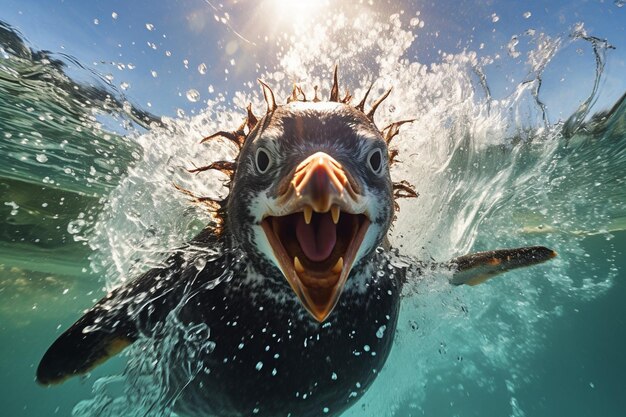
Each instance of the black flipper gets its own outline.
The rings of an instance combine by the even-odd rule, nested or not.
[[[197,290],[197,286],[203,284],[195,279],[199,273],[195,267],[188,267],[196,258],[203,257],[213,249],[218,249],[221,242],[212,229],[207,228],[192,240],[188,245],[172,255],[165,263],[165,267],[152,269],[133,281],[113,291],[101,300],[56,340],[44,355],[37,369],[37,381],[44,385],[58,384],[73,376],[86,373],[121,351],[136,340],[140,334],[149,332],[157,322],[164,320],[167,315],[181,300],[184,292]],[[201,280],[209,280],[224,267],[217,262],[225,262],[223,256],[211,262],[213,267],[206,267]]]
[[[454,285],[477,285],[497,275],[517,268],[535,265],[549,260],[553,258],[558,254],[549,248],[538,246],[519,248],[496,250],[465,255],[454,259],[449,262],[448,266],[454,271],[450,283]]]
[[[58,384],[73,376],[86,373],[121,351],[136,340],[138,336],[137,319],[135,315],[141,310],[140,305],[136,301],[145,290],[153,286],[155,277],[163,270],[153,269],[128,285],[118,288],[102,299],[57,339],[45,353],[37,369],[37,381],[44,385]]]

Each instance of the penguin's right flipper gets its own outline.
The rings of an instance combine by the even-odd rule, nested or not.
[[[43,385],[58,384],[73,376],[86,373],[121,351],[135,341],[139,334],[137,324],[141,315],[145,316],[160,308],[159,304],[167,299],[153,290],[156,279],[169,271],[166,269],[152,269],[134,281],[111,292],[90,309],[52,344],[44,355],[37,369],[37,381]],[[144,308],[150,303],[151,309]],[[151,299],[147,299],[149,293]]]
[[[166,260],[164,268],[155,268],[123,286],[114,290],[89,310],[54,342],[44,355],[37,369],[37,381],[45,386],[60,383],[73,376],[86,373],[116,354],[135,341],[144,332],[149,332],[157,322],[161,322],[180,301],[184,292],[195,290],[204,283],[211,281],[224,268],[216,266],[218,262],[226,262],[225,255],[212,261],[213,267],[204,267],[202,279],[195,280],[199,273],[195,266],[188,268],[196,257],[203,257],[207,248],[211,251],[221,245],[220,236],[214,232],[214,228],[207,227],[189,242],[189,246],[181,248]]]
[[[549,248],[538,246],[532,247],[526,247],[510,249],[504,249],[475,253],[462,256],[451,260],[447,265],[454,272],[449,282],[454,285],[477,285],[497,275],[517,268],[530,266],[545,262],[553,258],[558,254]]]

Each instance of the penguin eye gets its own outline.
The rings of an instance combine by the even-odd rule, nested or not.
[[[262,148],[259,148],[256,153],[256,159],[255,157],[256,166],[257,170],[261,173],[267,172],[271,164],[271,160],[268,151]]]
[[[380,148],[376,148],[371,151],[368,155],[368,164],[370,168],[376,175],[380,175],[382,172],[382,152]]]

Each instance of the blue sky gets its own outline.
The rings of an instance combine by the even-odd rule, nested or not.
[[[441,60],[440,52],[455,53],[465,50],[476,50],[480,56],[499,54],[506,56],[508,43],[513,35],[520,35],[529,29],[545,32],[553,36],[565,36],[577,22],[583,22],[590,35],[607,39],[618,49],[610,51],[605,79],[599,106],[607,106],[626,91],[626,84],[622,74],[626,74],[626,6],[618,7],[613,0],[567,1],[445,1],[335,2],[315,0],[288,1],[270,0],[248,1],[222,0],[148,1],[14,0],[0,0],[0,19],[19,29],[33,47],[71,55],[84,65],[104,74],[113,75],[113,85],[130,84],[124,93],[132,101],[156,114],[174,116],[179,108],[188,113],[199,111],[206,106],[206,101],[224,93],[227,103],[233,91],[243,88],[243,84],[254,79],[265,69],[276,65],[277,39],[292,32],[291,26],[299,19],[306,19],[312,4],[319,10],[338,6],[351,13],[362,9],[375,10],[383,16],[402,11],[407,20],[419,10],[424,24],[408,54],[409,59],[429,64]],[[559,63],[546,73],[546,79],[554,78],[544,92],[552,108],[561,113],[571,111],[589,89],[593,73],[592,51],[588,44],[581,42],[566,49],[554,59]],[[528,72],[521,59],[507,58],[486,70],[495,97],[504,97],[514,84],[522,80]],[[185,93],[192,88],[201,94],[198,102],[190,102]],[[206,73],[202,74],[197,67],[206,64]],[[215,20],[227,16],[226,23]],[[310,14],[312,19],[323,16]]]

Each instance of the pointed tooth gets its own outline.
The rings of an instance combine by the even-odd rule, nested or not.
[[[294,257],[294,267],[296,271],[296,272],[300,273],[304,272],[304,268],[299,259],[297,258],[299,257]]]
[[[343,267],[343,257],[339,257],[339,258],[336,264],[333,266],[332,271],[334,273],[339,273],[342,271]]]
[[[337,224],[339,220],[340,216],[340,210],[339,206],[335,205],[334,204],[331,208],[331,213],[334,224]]]
[[[309,206],[305,206],[303,211],[304,215],[305,222],[307,225],[311,223],[312,216],[313,212],[313,209]]]

